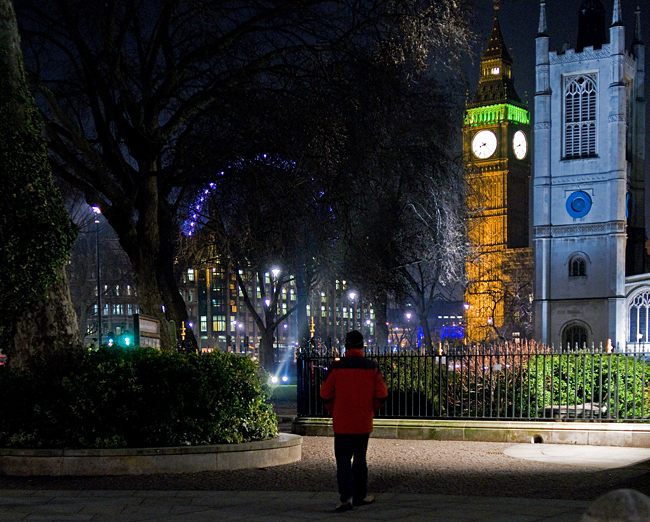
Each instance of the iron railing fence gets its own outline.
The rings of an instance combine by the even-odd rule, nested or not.
[[[579,419],[605,421],[627,421],[646,422],[650,420],[650,359],[639,353],[614,351],[603,346],[569,350],[565,348],[560,350],[530,342],[512,344],[449,347],[447,352],[440,355],[424,355],[412,352],[367,351],[366,356],[377,362],[389,388],[388,400],[378,414],[378,418],[539,420],[558,419]],[[334,360],[339,355],[326,346],[313,343],[299,351],[297,359],[298,415],[304,417],[320,417],[328,415],[319,396],[319,390]]]

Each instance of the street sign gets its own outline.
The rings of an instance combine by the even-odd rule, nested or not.
[[[160,321],[152,317],[139,314],[133,314],[134,322],[134,342],[136,346],[148,346],[160,349]]]

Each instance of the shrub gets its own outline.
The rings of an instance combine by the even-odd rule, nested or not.
[[[554,405],[581,405],[587,403],[594,403],[607,407],[608,411],[602,415],[609,418],[646,419],[650,417],[650,406],[647,399],[650,394],[650,365],[643,359],[620,354],[595,354],[575,353],[531,358],[527,371],[529,387],[523,390],[523,403],[531,402],[534,417],[536,409],[541,416],[544,408]]]
[[[257,364],[242,356],[217,352],[199,355],[187,355],[140,348],[127,351],[111,348],[103,348],[98,351],[84,354],[56,354],[31,369],[30,374],[0,366],[0,446],[20,448],[90,448],[170,446],[244,442],[271,438],[277,434],[277,422],[268,399],[268,388],[262,384]]]
[[[435,358],[431,356],[422,357],[416,354],[405,353],[397,356],[375,358],[388,387],[388,395],[385,407],[380,410],[380,415],[389,416],[411,416],[418,417],[439,414],[441,408],[439,391],[441,370]]]

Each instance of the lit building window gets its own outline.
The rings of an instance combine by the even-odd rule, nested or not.
[[[564,135],[564,157],[570,159],[596,156],[596,126],[597,80],[595,74],[573,76],[566,79],[565,88]]]
[[[500,68],[498,67],[496,67],[491,70],[492,75],[499,75],[500,73]]]
[[[195,273],[194,269],[188,269],[187,273],[188,281],[193,282],[195,281]]]
[[[200,331],[203,332],[207,332],[207,316],[201,316],[200,319]]]
[[[221,332],[226,330],[226,317],[221,315],[216,315],[218,316],[213,316],[213,331],[217,332]]]

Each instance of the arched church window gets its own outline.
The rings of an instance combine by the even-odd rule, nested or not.
[[[569,76],[565,84],[564,139],[564,155],[566,159],[590,157],[596,156],[596,125],[597,81],[596,74]]]
[[[569,276],[572,277],[581,277],[586,276],[586,262],[584,258],[578,256],[571,259],[570,263]]]
[[[650,291],[646,291],[636,295],[630,303],[628,311],[629,313],[629,337],[628,341],[633,343],[638,342],[649,342],[649,323],[650,301]]]
[[[580,325],[572,325],[565,328],[563,335],[563,349],[572,350],[580,350],[587,346],[587,331],[585,327]]]

